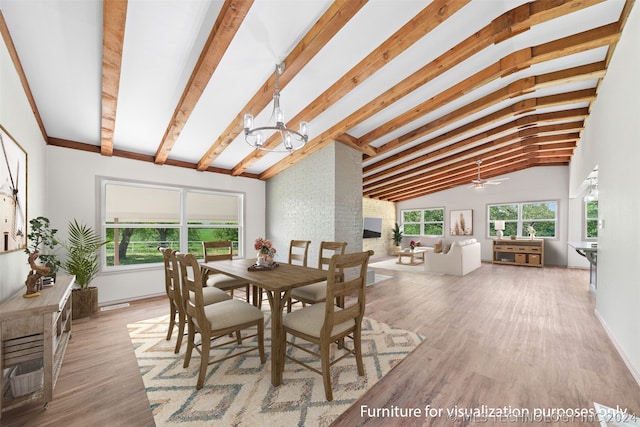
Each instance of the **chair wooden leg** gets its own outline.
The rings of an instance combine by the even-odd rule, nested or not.
[[[243,344],[242,343],[241,331],[240,333],[239,329],[237,332],[236,330],[236,340],[239,345]]]
[[[325,344],[321,344],[320,347],[321,363],[323,380],[327,401],[333,401],[332,393],[330,371],[330,362],[329,358],[330,356],[329,347],[329,343]]]
[[[209,355],[211,343],[211,337],[203,335],[201,331],[201,337],[202,341],[201,348],[201,359],[198,378],[196,386],[197,390],[202,389],[209,362]]]
[[[257,330],[258,336],[258,342],[261,364],[264,364],[266,361],[266,357],[264,347],[264,320],[260,320],[258,324],[258,332]]]
[[[179,353],[179,352],[184,334],[185,322],[185,315],[183,314],[178,313],[178,334],[174,351],[175,354]]]
[[[170,314],[168,330],[166,340],[170,340],[171,339],[172,331],[174,327],[175,323],[175,318],[177,311],[172,300],[169,300],[170,306]]]
[[[183,364],[183,368],[187,368],[189,365],[193,349],[194,349],[195,333],[194,326],[192,320],[188,318],[188,336],[187,347],[185,355],[185,359]]]
[[[364,376],[365,372],[364,371],[364,366],[362,357],[361,336],[361,327],[357,326],[354,332],[354,347],[358,373],[360,376]]]

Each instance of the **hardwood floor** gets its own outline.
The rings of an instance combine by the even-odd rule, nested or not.
[[[434,276],[386,270],[377,271],[395,278],[367,287],[367,316],[424,335],[425,341],[421,345],[334,422],[335,426],[375,425],[452,425],[474,424],[468,421],[447,419],[446,410],[489,407],[534,410],[538,408],[593,408],[593,401],[609,406],[627,408],[628,412],[640,415],[640,388],[614,348],[594,314],[594,301],[588,290],[588,271],[548,267],[542,269],[484,264],[466,277]],[[4,413],[0,422],[4,426],[154,426],[153,419],[126,327],[130,323],[168,313],[167,299],[155,298],[132,303],[130,307],[101,313],[93,318],[76,321],[52,401],[46,410],[38,404]],[[381,408],[421,409],[421,416],[409,418],[362,417],[362,404],[374,412]],[[427,404],[433,412],[442,411],[442,417],[424,417]],[[570,425],[597,425],[569,417]],[[497,424],[500,419],[490,420],[484,424]]]

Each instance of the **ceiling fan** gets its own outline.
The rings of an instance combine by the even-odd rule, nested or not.
[[[484,188],[485,185],[496,185],[501,184],[501,182],[510,179],[508,178],[497,178],[492,180],[488,179],[482,179],[480,175],[480,166],[483,160],[477,160],[476,162],[478,170],[477,175],[477,179],[471,180],[472,184],[470,187],[477,189]]]

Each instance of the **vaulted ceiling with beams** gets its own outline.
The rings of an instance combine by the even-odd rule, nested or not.
[[[266,180],[335,141],[363,152],[363,196],[390,201],[400,201],[471,183],[477,176],[478,159],[483,180],[532,167],[567,165],[577,145],[609,60],[634,1],[548,0],[528,2],[520,0],[303,0],[104,0],[0,0],[0,31],[12,57],[47,144],[205,171]],[[310,122],[308,145],[290,154],[255,150],[244,141],[242,117],[251,112],[259,125],[271,116],[275,64],[285,61],[285,69],[279,80],[286,125],[297,130],[300,121]]]

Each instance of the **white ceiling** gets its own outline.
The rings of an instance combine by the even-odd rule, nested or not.
[[[340,123],[377,97],[411,78],[437,69],[445,54],[481,30],[501,15],[526,3],[521,0],[473,0],[411,45],[358,84],[338,97],[325,92],[341,79],[361,78],[354,72],[371,53],[432,2],[417,0],[370,0],[362,7],[282,89],[281,101],[287,121],[314,104],[320,113],[302,117],[310,122],[310,148],[328,143],[320,136],[337,126],[331,133],[355,141],[365,136],[364,146],[378,148],[426,124],[434,130],[385,153],[364,157],[364,195],[390,200],[402,200],[400,196],[367,193],[367,185],[375,185],[373,174],[431,152],[430,158],[418,164],[418,169],[408,173],[401,168],[380,178],[380,185],[389,185],[410,174],[419,177],[446,164],[462,161],[471,174],[465,182],[475,178],[475,159],[483,157],[487,177],[542,164],[537,158],[509,168],[501,165],[496,153],[494,170],[491,150],[464,153],[461,149],[439,157],[433,151],[515,120],[513,116],[486,123],[427,149],[415,147],[520,101],[596,88],[600,77],[564,81],[510,98],[497,100],[477,110],[456,117],[447,125],[437,126],[437,120],[517,81],[606,60],[611,44],[570,54],[559,52],[529,67],[479,84],[404,123],[398,124],[369,141],[369,133],[455,85],[471,80],[478,72],[521,49],[537,46],[619,21],[626,3],[621,0],[567,2],[575,7],[575,11],[553,19],[535,18],[542,22],[521,33],[486,47],[401,96],[397,102],[389,102],[391,92],[381,98],[388,106],[349,123]],[[0,0],[0,7],[49,142],[82,149],[101,147],[101,122],[103,95],[103,2],[95,0]],[[218,16],[228,7],[224,1],[196,0],[128,0],[113,141],[114,155],[138,154],[152,162]],[[194,107],[189,112],[166,162],[195,166],[231,124],[265,83],[273,80],[274,64],[286,59],[333,3],[325,0],[254,0]],[[313,152],[269,153],[248,166],[242,174],[267,180],[273,168],[294,163]],[[214,172],[229,173],[253,151],[240,134],[209,164]],[[540,107],[514,117],[587,107],[592,100]],[[256,123],[266,123],[272,109],[269,104],[256,117]],[[514,128],[482,141],[465,145],[464,150],[519,129]],[[378,169],[376,163],[400,152],[398,159]],[[566,151],[547,164],[567,165]],[[400,38],[389,45],[396,50],[406,42]],[[449,9],[466,2],[456,0],[447,3]],[[412,197],[439,190],[426,188]],[[534,2],[533,9],[553,2]],[[249,0],[236,0],[238,4],[251,4]],[[451,180],[450,186],[463,185]]]

